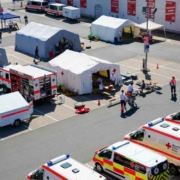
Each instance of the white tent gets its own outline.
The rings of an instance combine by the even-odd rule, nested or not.
[[[52,51],[55,53],[55,49],[54,47],[56,43],[60,41],[63,37],[72,42],[73,46],[73,50],[79,52],[81,51],[81,46],[80,42],[79,35],[68,31],[66,30],[60,29],[56,27],[52,27],[47,25],[40,24],[33,22],[31,22],[24,27],[16,33],[15,48],[20,51],[27,53],[34,56],[35,54],[35,49],[37,45],[39,48],[39,56],[42,58],[49,58],[49,52]]]
[[[91,93],[93,89],[92,84],[92,74],[98,72],[98,71],[109,70],[110,72],[114,71],[115,73],[116,81],[116,85],[121,79],[120,72],[120,68],[119,64],[115,64],[108,62],[109,61],[99,59],[95,57],[89,56],[85,54],[74,52],[75,51],[66,50],[65,52],[48,62],[48,67],[58,72],[57,79],[57,83],[64,85],[67,89],[76,91],[77,93],[81,95],[82,94]]]
[[[152,31],[155,30],[163,28],[162,29],[164,30],[165,37],[166,39],[166,34],[164,25],[159,24],[151,21],[148,21],[148,31]],[[134,26],[141,28],[139,29],[147,30],[147,22],[145,22],[141,24],[137,24]]]
[[[92,34],[96,36],[102,40],[107,41],[114,43],[114,38],[117,37],[118,37],[118,32],[124,28],[127,27],[132,27],[134,29],[133,34],[133,38],[138,37],[139,33],[140,32],[138,27],[135,27],[136,23],[133,22],[127,19],[123,19],[111,17],[105,16],[104,15],[100,17],[91,24],[91,34]]]

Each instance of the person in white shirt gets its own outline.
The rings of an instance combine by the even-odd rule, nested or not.
[[[102,83],[102,80],[99,76],[97,79],[97,83]]]
[[[124,111],[124,107],[126,110],[126,100],[127,98],[125,94],[124,95],[124,90],[122,90],[120,96],[121,112],[122,114]]]
[[[99,86],[99,91],[102,92],[104,88],[103,85],[103,83],[100,83]]]
[[[134,91],[133,86],[133,82],[129,84],[128,87],[128,92],[131,93]]]
[[[113,71],[110,77],[110,82],[114,87],[115,85],[116,77],[115,76]]]
[[[14,23],[10,20],[8,24],[9,26],[10,32],[11,34],[13,24]]]

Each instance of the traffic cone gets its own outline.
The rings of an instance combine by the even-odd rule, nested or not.
[[[158,63],[156,66],[157,69],[159,69]]]
[[[100,100],[99,98],[98,100],[98,106],[100,106],[101,105]]]

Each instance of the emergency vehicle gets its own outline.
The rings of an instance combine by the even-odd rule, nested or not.
[[[69,153],[58,157],[49,161],[36,170],[30,173],[27,178],[29,179],[27,180],[106,180],[106,178],[93,170],[84,165],[70,157]]]
[[[35,101],[49,98],[56,95],[57,91],[56,82],[56,71],[51,70],[40,66],[34,65],[28,65],[24,66],[20,65],[16,64],[18,65],[9,65],[2,68],[0,66],[0,84],[3,88],[4,93],[9,92],[19,91],[25,98],[28,101],[34,100]]]
[[[169,115],[165,118],[166,121],[173,122],[173,123],[180,124],[180,111],[173,113]]]
[[[44,12],[46,7],[47,7],[48,3],[48,1],[46,0],[29,0],[26,6],[25,7],[26,11],[30,10],[33,11]]]
[[[65,5],[63,4],[55,3],[51,3],[53,4],[49,4],[45,10],[46,14],[51,14],[57,16],[61,16],[62,15],[63,7],[65,7]]]
[[[159,118],[157,119],[152,121],[144,125],[137,130],[128,134],[124,137],[125,140],[129,140],[134,143],[141,145],[147,148],[155,151],[167,157],[169,164],[169,169],[171,174],[173,175],[177,175],[178,173],[178,169],[180,169],[180,125],[171,122],[165,121],[164,122],[164,118]]]
[[[13,92],[13,93],[2,95],[0,97],[0,127],[2,127],[8,125],[13,125],[16,127],[20,125],[22,121],[30,118],[32,113],[33,113],[33,104],[32,102],[28,103],[27,102],[22,96],[19,92]]]
[[[169,176],[168,163],[167,158],[143,147],[135,144],[129,141],[124,140],[103,148],[97,150],[93,158],[97,171],[100,172],[104,171],[110,174],[119,179],[128,180],[168,180],[170,175]]]

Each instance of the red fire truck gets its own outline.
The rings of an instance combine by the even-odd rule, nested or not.
[[[0,67],[0,85],[3,89],[3,92],[6,93],[11,92],[18,91],[29,101],[33,100],[35,101],[49,98],[56,95],[57,94],[56,79],[56,71],[51,70],[40,66],[34,65],[28,65],[24,66],[20,65],[16,64],[18,65],[9,65],[4,67]]]

